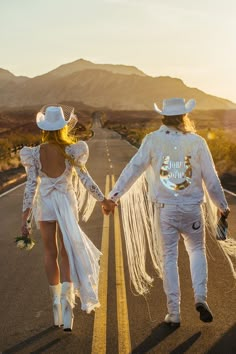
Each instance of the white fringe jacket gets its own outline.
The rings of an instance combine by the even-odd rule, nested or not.
[[[161,254],[158,235],[159,231],[158,204],[204,204],[206,224],[209,232],[216,240],[217,209],[224,212],[228,207],[222,187],[216,171],[212,157],[206,142],[202,137],[193,133],[183,133],[173,128],[163,125],[160,129],[146,136],[140,148],[122,172],[109,196],[114,201],[121,200],[121,206],[129,268],[132,283],[138,293],[144,294],[148,291],[153,279],[148,275],[145,268],[146,252],[147,243],[154,266],[159,276],[162,277]],[[235,242],[231,239],[219,242],[230,264],[232,272],[236,276],[233,264],[230,257],[235,254]]]

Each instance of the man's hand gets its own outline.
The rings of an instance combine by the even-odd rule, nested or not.
[[[227,218],[230,213],[230,209],[228,208],[223,211],[220,211],[221,215],[225,218]]]
[[[102,205],[102,211],[104,215],[109,215],[110,213],[114,214],[115,205],[116,206],[118,205],[113,201],[109,199],[109,200],[105,198],[104,199],[101,203]]]

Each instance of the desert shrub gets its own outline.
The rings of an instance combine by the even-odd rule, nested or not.
[[[226,173],[236,175],[236,146],[234,132],[228,130],[218,129],[217,128],[213,129],[205,128],[209,125],[207,123],[204,128],[196,132],[207,140],[208,145],[211,152],[219,175],[222,175]],[[162,121],[153,118],[147,119],[136,119],[123,118],[119,116],[112,119],[107,120],[105,126],[110,129],[112,129],[119,133],[131,143],[137,147],[139,147],[144,137],[147,134],[159,128]]]
[[[198,133],[206,139],[218,172],[220,175],[225,173],[229,173],[236,174],[236,144],[232,138],[232,134],[221,129],[215,129],[210,131],[208,130],[199,131]]]

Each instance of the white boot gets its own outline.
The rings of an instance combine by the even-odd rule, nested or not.
[[[73,283],[67,282],[63,282],[65,283],[62,283],[61,297],[62,315],[62,320],[64,327],[64,331],[72,331],[73,325],[74,316],[73,314],[73,310],[75,303],[75,299],[74,288]]]
[[[60,326],[62,325],[62,321],[61,304],[60,300],[61,292],[61,285],[60,283],[56,285],[51,285],[49,286],[51,295],[52,296],[53,306],[54,324],[56,326]]]
[[[164,322],[171,326],[172,327],[179,327],[180,325],[180,315],[178,314],[167,314],[165,317]]]

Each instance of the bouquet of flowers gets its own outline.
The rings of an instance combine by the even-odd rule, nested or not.
[[[31,238],[28,236],[19,236],[15,238],[15,240],[17,248],[23,249],[30,250],[34,247],[35,243],[35,241]]]
[[[24,249],[29,251],[30,250],[34,247],[35,243],[35,242],[30,236],[32,232],[31,225],[32,218],[32,214],[30,214],[30,216],[28,218],[25,226],[26,230],[26,234],[25,234],[21,236],[17,236],[15,239],[15,241],[17,248]]]

